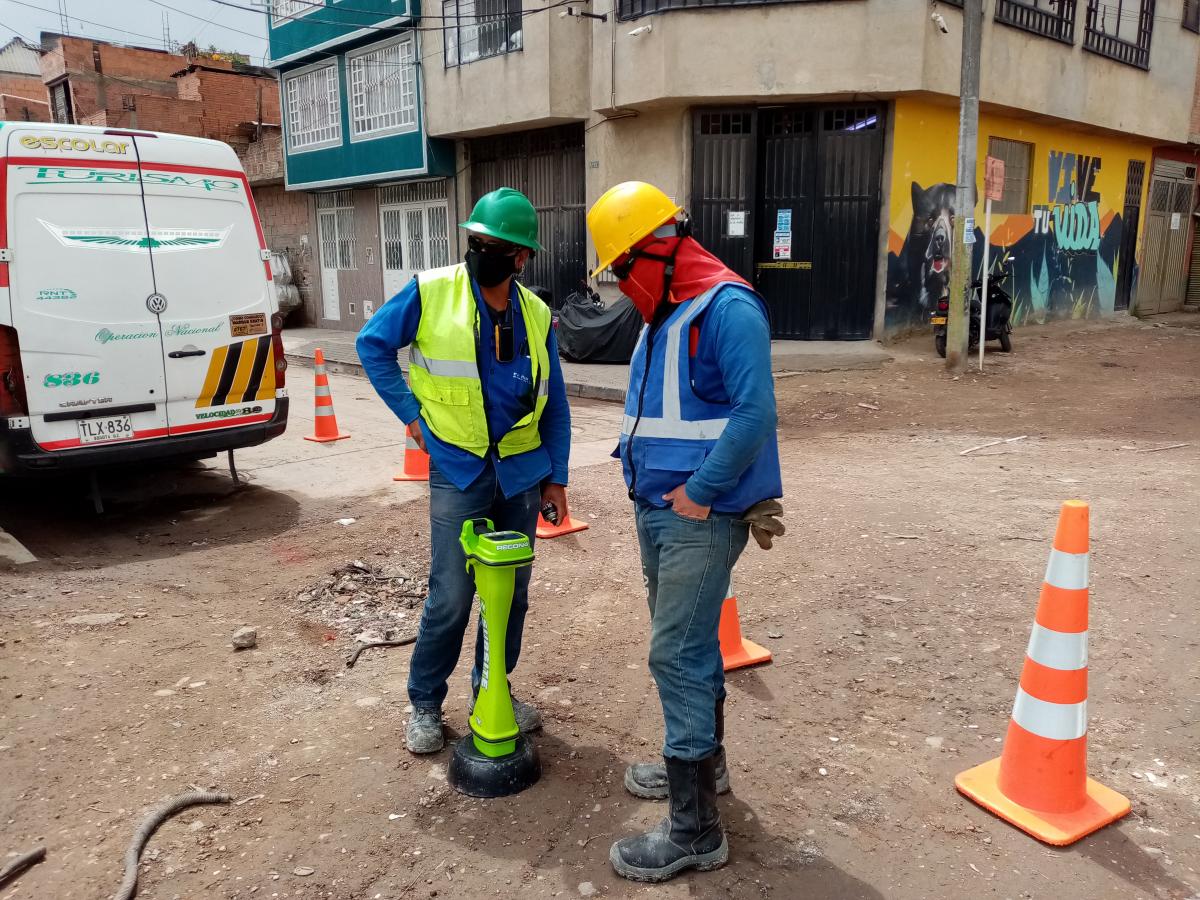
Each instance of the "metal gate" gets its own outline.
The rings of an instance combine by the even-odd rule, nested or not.
[[[1127,168],[1127,178],[1122,219],[1122,232],[1117,265],[1117,288],[1115,302],[1115,309],[1128,309],[1132,298],[1136,260],[1137,237],[1140,221],[1140,211],[1146,163],[1139,160],[1129,160]]]
[[[1187,286],[1187,259],[1190,235],[1190,218],[1195,190],[1196,167],[1177,162],[1161,161],[1156,164],[1150,186],[1143,259],[1138,285],[1137,310],[1140,315],[1152,315],[1178,310],[1184,302]]]
[[[473,200],[494,189],[505,186],[519,189],[528,196],[538,212],[540,241],[548,252],[535,256],[526,269],[521,281],[528,285],[545,287],[551,291],[555,308],[560,306],[568,294],[579,289],[586,276],[585,210],[586,205],[583,125],[579,124],[471,140],[470,148]]]
[[[875,105],[856,106],[807,106],[697,111],[694,121],[693,203],[698,237],[734,270],[751,280],[767,301],[773,337],[812,340],[853,340],[870,338],[873,325],[883,157],[883,110]]]
[[[380,221],[381,259],[383,265],[384,299],[394,296],[420,271],[449,265],[449,213],[445,180],[383,186],[377,189]]]

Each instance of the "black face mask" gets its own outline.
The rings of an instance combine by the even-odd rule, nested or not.
[[[470,248],[466,253],[465,258],[466,267],[470,275],[480,285],[487,288],[498,286],[516,273],[515,255],[502,253],[486,252]]]

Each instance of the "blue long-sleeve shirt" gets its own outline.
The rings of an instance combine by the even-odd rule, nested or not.
[[[775,430],[777,419],[772,373],[769,323],[758,299],[747,289],[729,285],[719,290],[701,319],[696,353],[691,368],[696,395],[713,400],[728,400],[730,407],[728,422],[718,442],[698,469],[686,482],[687,497],[699,505],[711,506],[718,497],[733,489]],[[661,498],[643,498],[657,507],[666,504]]]
[[[489,464],[494,466],[504,496],[511,497],[543,482],[567,485],[571,431],[570,412],[553,329],[546,344],[550,363],[547,404],[538,423],[542,446],[528,452],[502,458],[493,450],[482,458],[437,438],[428,426],[421,428],[432,462],[459,490],[466,490]],[[397,351],[411,344],[416,336],[421,316],[421,302],[415,278],[376,312],[361,329],[355,345],[367,376],[386,405],[407,425],[421,417],[420,405],[404,378],[397,360]],[[489,431],[496,442],[528,411],[528,370],[527,335],[514,282],[509,303],[512,314],[514,359],[506,363],[497,360],[488,310],[476,284],[471,280],[481,325],[477,343],[477,358]]]

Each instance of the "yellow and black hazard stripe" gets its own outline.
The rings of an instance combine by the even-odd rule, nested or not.
[[[219,347],[215,351],[210,362],[202,390],[196,402],[196,408],[275,399],[275,364],[271,336],[267,335],[254,339]]]

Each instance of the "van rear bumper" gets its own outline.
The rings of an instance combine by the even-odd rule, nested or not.
[[[7,429],[0,419],[0,472],[11,474],[29,474],[178,458],[197,458],[224,451],[259,445],[284,433],[287,423],[289,398],[276,398],[275,412],[270,420],[258,424],[138,441],[103,444],[60,451],[46,451],[36,444],[29,429]]]

